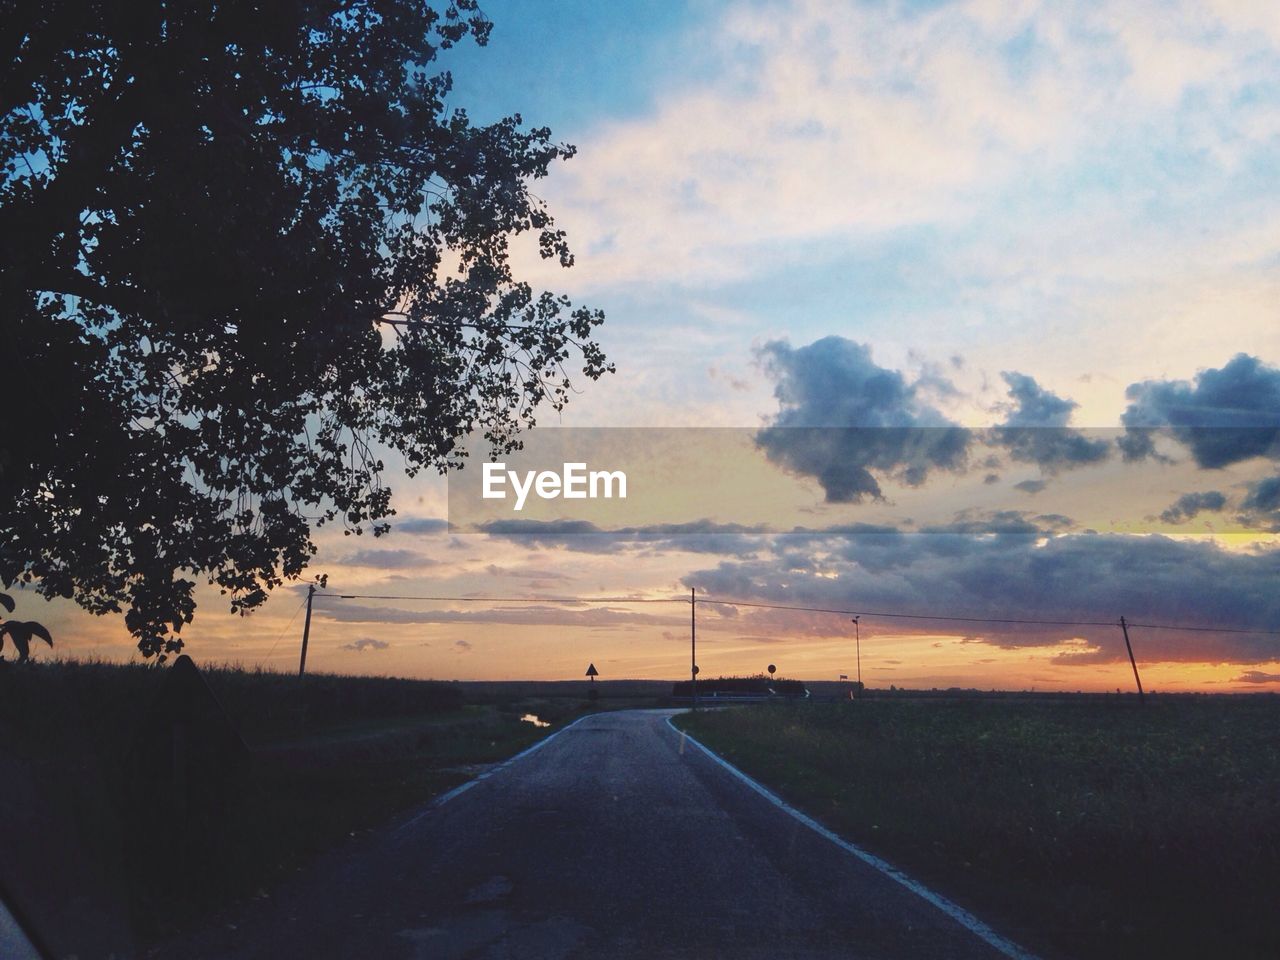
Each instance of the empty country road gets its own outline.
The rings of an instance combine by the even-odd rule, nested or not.
[[[796,820],[688,742],[665,722],[674,711],[629,711],[591,715],[442,803],[424,808],[385,830],[335,851],[286,888],[198,938],[165,949],[165,957],[279,958],[288,957],[557,960],[561,958],[991,958],[1003,955],[942,911]]]

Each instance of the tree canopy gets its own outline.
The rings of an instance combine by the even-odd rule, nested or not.
[[[544,258],[573,264],[566,238],[530,187],[575,150],[516,116],[482,125],[446,103],[452,80],[436,63],[439,52],[461,42],[486,43],[491,26],[472,0],[434,8],[421,0],[259,3],[201,0],[183,3],[0,0],[0,231],[6,425],[0,436],[0,581],[27,581],[47,597],[71,597],[92,613],[121,612],[145,655],[174,651],[193,612],[196,581],[206,577],[242,612],[259,605],[282,580],[299,577],[314,553],[313,528],[332,521],[352,532],[383,533],[392,509],[379,448],[401,453],[411,472],[450,464],[458,438],[475,431],[508,450],[542,404],[559,410],[570,394],[569,368],[595,379],[611,368],[592,335],[604,316],[514,276],[508,246],[517,234],[530,233]]]

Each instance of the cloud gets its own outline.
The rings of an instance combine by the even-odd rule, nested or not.
[[[1072,519],[1060,514],[1034,514],[1030,512],[1013,510],[985,511],[966,510],[960,512],[951,523],[922,526],[919,532],[930,534],[960,534],[983,535],[992,534],[1038,536],[1062,532],[1077,526]]]
[[[1014,484],[1014,488],[1029,495],[1034,495],[1043,491],[1048,485],[1047,481],[1031,479]]]
[[[1087,437],[1066,427],[1078,403],[1059,396],[1041,387],[1034,378],[1021,373],[1005,371],[1001,375],[1008,387],[1010,402],[1002,405],[1006,413],[1005,422],[987,433],[989,441],[1006,448],[1013,460],[1036,464],[1049,473],[1104,461],[1110,456],[1111,446],[1105,439]]]
[[[986,206],[998,207],[1019,183],[1040,190],[1064,169],[1074,200],[1113,171],[1153,171],[1141,188],[1180,190],[1185,176],[1238,168],[1269,148],[1276,127],[1274,96],[1276,29],[1267,3],[1172,2],[1152,5],[1029,2],[863,5],[805,0],[764,4],[732,4],[672,44],[697,66],[696,81],[677,67],[649,110],[600,124],[576,138],[582,156],[552,181],[551,202],[599,279],[647,282],[659,261],[673,282],[710,283],[751,273],[756,249],[794,249],[808,239],[849,237],[967,219]],[[1041,216],[1037,241],[1049,232],[1042,205],[1028,204],[1030,217]]]
[[[1242,514],[1239,518],[1243,525],[1272,532],[1280,532],[1280,474],[1250,484],[1246,495],[1241,504]]]
[[[1242,506],[1245,510],[1268,511],[1280,511],[1280,476],[1274,476],[1252,484]]]
[[[705,519],[680,523],[655,524],[607,529],[583,520],[548,520],[500,519],[485,522],[477,526],[478,532],[517,543],[527,548],[558,549],[587,553],[613,553],[620,549],[701,553],[746,556],[753,554],[759,547],[758,535],[770,532],[766,526],[720,523]]]
[[[594,553],[609,553],[617,549],[617,541],[613,534],[589,521],[564,519],[552,520],[499,519],[485,522],[477,526],[477,531],[493,538],[509,540],[529,549],[566,549],[577,552]]]
[[[360,652],[367,650],[384,650],[390,647],[389,643],[384,641],[372,638],[362,638],[346,644],[341,645],[338,649]]]
[[[1013,402],[1002,405],[1007,414],[1004,425],[1010,427],[1065,427],[1078,403],[1062,398],[1040,386],[1034,378],[1018,372],[1005,371],[1000,374],[1008,388],[1007,394]]]
[[[1252,670],[1244,672],[1232,681],[1238,683],[1263,684],[1280,683],[1280,673],[1269,673],[1258,670]]]
[[[520,567],[502,567],[496,564],[490,564],[485,567],[485,573],[489,576],[551,581],[552,580],[567,580],[572,579],[564,573],[547,569]]]
[[[1193,380],[1150,380],[1130,385],[1125,393],[1129,403],[1121,419],[1128,431],[1122,445],[1127,459],[1137,459],[1155,454],[1155,428],[1168,428],[1173,437],[1189,448],[1197,465],[1206,469],[1218,469],[1259,456],[1280,459],[1280,368],[1269,366],[1256,357],[1239,353],[1220,369],[1201,370]]]
[[[338,563],[348,566],[358,566],[388,569],[401,569],[434,566],[439,562],[413,550],[395,549],[375,549],[359,550],[340,559]]]
[[[1160,519],[1167,523],[1174,524],[1190,521],[1202,512],[1220,512],[1226,504],[1226,496],[1218,491],[1185,493],[1160,514]]]
[[[777,543],[771,555],[745,561],[729,561],[687,575],[685,582],[718,597],[740,598],[828,608],[1013,620],[1057,620],[1081,625],[977,624],[985,641],[1003,647],[1043,647],[1081,638],[1098,648],[1092,661],[1117,661],[1125,657],[1122,637],[1116,623],[1122,614],[1132,623],[1280,631],[1280,596],[1274,588],[1280,577],[1280,549],[1234,552],[1212,543],[1162,537],[1084,533],[1042,538],[1020,535],[869,535],[853,539],[806,540],[788,547]],[[1205,661],[1255,664],[1274,657],[1277,638],[1263,634],[1194,632],[1135,627],[1131,632],[1140,659],[1148,661]],[[743,615],[742,631],[757,632],[750,615]],[[936,629],[940,624],[920,621],[917,628]],[[832,629],[815,621],[812,630]]]
[[[910,486],[920,486],[934,470],[960,471],[965,465],[971,435],[921,399],[919,381],[909,383],[903,373],[878,366],[871,358],[869,347],[838,336],[829,336],[798,349],[783,341],[771,341],[757,351],[762,367],[773,380],[779,408],[770,425],[757,432],[756,442],[770,460],[799,475],[816,478],[830,503],[856,502],[884,497],[878,477],[891,477]]]
[[[436,518],[420,518],[393,521],[392,530],[410,534],[434,534],[447,532],[449,528],[448,520]]]

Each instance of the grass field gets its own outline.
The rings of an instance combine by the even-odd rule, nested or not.
[[[1043,701],[878,701],[750,707],[681,716],[676,724],[837,832],[924,880],[1028,948],[1050,957],[1280,957],[1280,697],[1157,697],[1142,707],[1122,698]]]
[[[123,953],[207,920],[221,908],[246,897],[268,895],[273,885],[320,852],[423,802],[513,754],[590,709],[632,704],[634,696],[590,702],[577,686],[553,687],[551,696],[538,696],[538,689],[360,677],[296,676],[231,669],[205,669],[202,675],[248,747],[249,763],[197,828],[172,805],[171,795],[137,784],[135,756],[171,749],[147,722],[170,671],[96,663],[49,662],[0,666],[0,859],[0,882],[59,956],[83,951],[86,943],[120,948]],[[211,817],[218,836],[203,838],[197,871],[172,837],[207,829]],[[552,726],[538,727],[520,718],[533,713]]]

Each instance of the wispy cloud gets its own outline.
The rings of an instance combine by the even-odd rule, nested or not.
[[[1273,673],[1257,670],[1250,670],[1243,673],[1235,678],[1234,682],[1240,683],[1257,684],[1280,684],[1280,673]]]
[[[367,567],[396,570],[401,569],[423,568],[436,565],[439,561],[416,551],[401,549],[378,549],[374,548],[357,551],[340,558],[337,562],[345,566]]]
[[[584,151],[551,190],[592,267],[582,280],[649,280],[657,262],[668,280],[740,277],[756,263],[750,252],[834,237],[848,238],[921,224],[961,225],[984,216],[1026,185],[1057,194],[1070,183],[1077,199],[1087,198],[1120,171],[1150,168],[1167,180],[1181,172],[1169,163],[1235,174],[1280,131],[1278,99],[1263,92],[1277,80],[1275,12],[1268,2],[1068,3],[974,0],[919,10],[907,5],[859,5],[803,0],[791,3],[731,8],[695,40],[711,81],[682,90],[675,86],[650,115],[601,125],[578,140]]]
[[[372,638],[361,638],[345,644],[340,645],[339,649],[357,652],[386,650],[392,645],[388,642]]]

